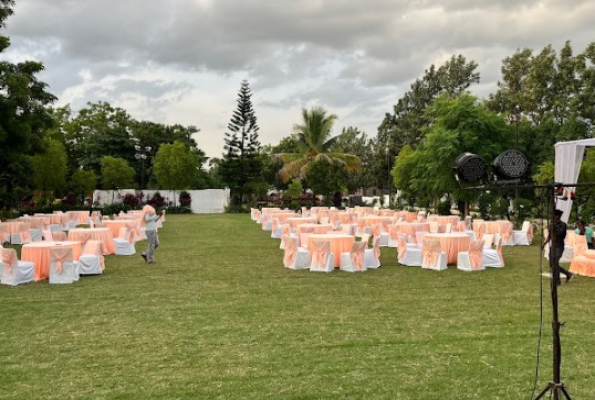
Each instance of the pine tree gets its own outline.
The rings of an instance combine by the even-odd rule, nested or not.
[[[246,197],[256,193],[263,182],[262,173],[262,162],[260,158],[260,151],[261,147],[258,137],[259,128],[251,99],[252,94],[248,81],[244,80],[241,84],[237,101],[237,107],[228,125],[228,130],[225,134],[225,142],[223,159],[220,166],[220,173],[222,180],[231,190],[233,203],[241,205]]]

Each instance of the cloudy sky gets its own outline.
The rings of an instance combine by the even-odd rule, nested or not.
[[[424,0],[16,0],[15,14],[8,19],[4,33],[10,36],[13,46],[1,56],[12,61],[35,59],[44,62],[46,70],[40,77],[59,98],[58,105],[70,104],[75,111],[90,102],[103,101],[125,109],[136,119],[197,126],[202,131],[195,136],[199,146],[211,157],[221,157],[224,132],[234,110],[241,81],[247,78],[253,91],[253,100],[263,144],[274,144],[291,133],[294,124],[300,122],[300,108],[321,105],[338,116],[334,134],[347,126],[356,126],[373,137],[383,117],[415,80],[432,64],[439,66],[454,54],[461,54],[479,64],[481,83],[472,89],[481,98],[494,91],[499,78],[502,59],[525,47],[539,51],[551,43],[557,52],[568,39],[576,53],[584,51],[588,43],[595,41],[595,2],[584,0],[504,1],[468,0],[428,1]]]

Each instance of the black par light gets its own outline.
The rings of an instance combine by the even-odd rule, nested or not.
[[[478,155],[467,152],[460,155],[455,161],[453,168],[455,173],[455,177],[460,181],[465,182],[476,182],[481,180],[486,174],[487,167],[486,163],[482,157]]]
[[[523,153],[517,150],[506,150],[495,159],[493,163],[493,169],[496,181],[515,181],[520,179],[528,172],[529,166],[529,161]]]

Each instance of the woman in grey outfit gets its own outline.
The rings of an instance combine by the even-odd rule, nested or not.
[[[149,205],[145,205],[143,208],[143,214],[141,220],[141,224],[145,226],[145,230],[148,241],[148,246],[146,250],[142,252],[141,256],[143,257],[148,264],[152,264],[154,261],[154,253],[155,249],[158,245],[157,228],[157,222],[163,214],[162,210],[157,216],[155,209]]]

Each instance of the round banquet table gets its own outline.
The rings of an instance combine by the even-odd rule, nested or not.
[[[351,251],[351,247],[355,240],[355,236],[343,234],[331,234],[312,234],[308,236],[308,241],[307,248],[311,253],[313,249],[313,240],[326,240],[330,242],[331,251],[334,255],[335,263],[335,268],[340,267],[340,263],[341,253]]]
[[[36,242],[23,245],[21,251],[21,260],[33,262],[35,265],[34,277],[35,281],[46,279],[49,277],[50,261],[50,249],[54,247],[61,247],[59,248],[69,247],[73,249],[73,260],[78,260],[82,253],[82,247],[80,242],[73,241],[53,242],[43,241],[41,242]]]
[[[431,233],[433,234],[427,233],[423,238],[435,238],[440,240],[441,250],[446,253],[447,259],[447,264],[456,264],[457,262],[458,253],[462,251],[469,251],[470,239],[471,239],[469,235],[464,233]]]
[[[332,231],[334,229],[333,228],[332,224],[321,224],[310,223],[306,224],[303,224],[299,225],[296,229],[297,234],[301,234],[301,229],[304,227],[308,228],[312,228],[314,229],[314,233],[312,234],[325,234]]]
[[[411,236],[415,240],[416,236],[416,232],[422,231],[429,232],[429,223],[425,222],[413,222],[409,223],[403,222],[398,222],[393,225],[389,227],[389,232],[391,237],[395,239],[397,238],[397,233],[400,232]]]
[[[435,221],[442,225],[446,225],[447,223],[456,224],[461,221],[459,216],[440,216],[432,215],[427,218],[428,222]]]
[[[136,233],[136,238],[140,237],[140,233],[136,227],[136,220],[112,220],[108,221],[102,221],[111,231],[114,238],[118,237],[120,228],[122,227],[126,227],[130,229],[134,229]]]
[[[102,251],[103,255],[115,254],[116,250],[115,245],[113,240],[114,238],[113,234],[110,228],[91,228],[89,229],[78,228],[72,229],[68,232],[68,241],[78,241],[85,244],[87,240],[96,240],[101,241],[102,245]]]
[[[306,224],[315,224],[316,222],[316,218],[314,217],[291,217],[286,219],[284,222],[288,222],[291,225],[292,229],[296,229],[299,225]]]

